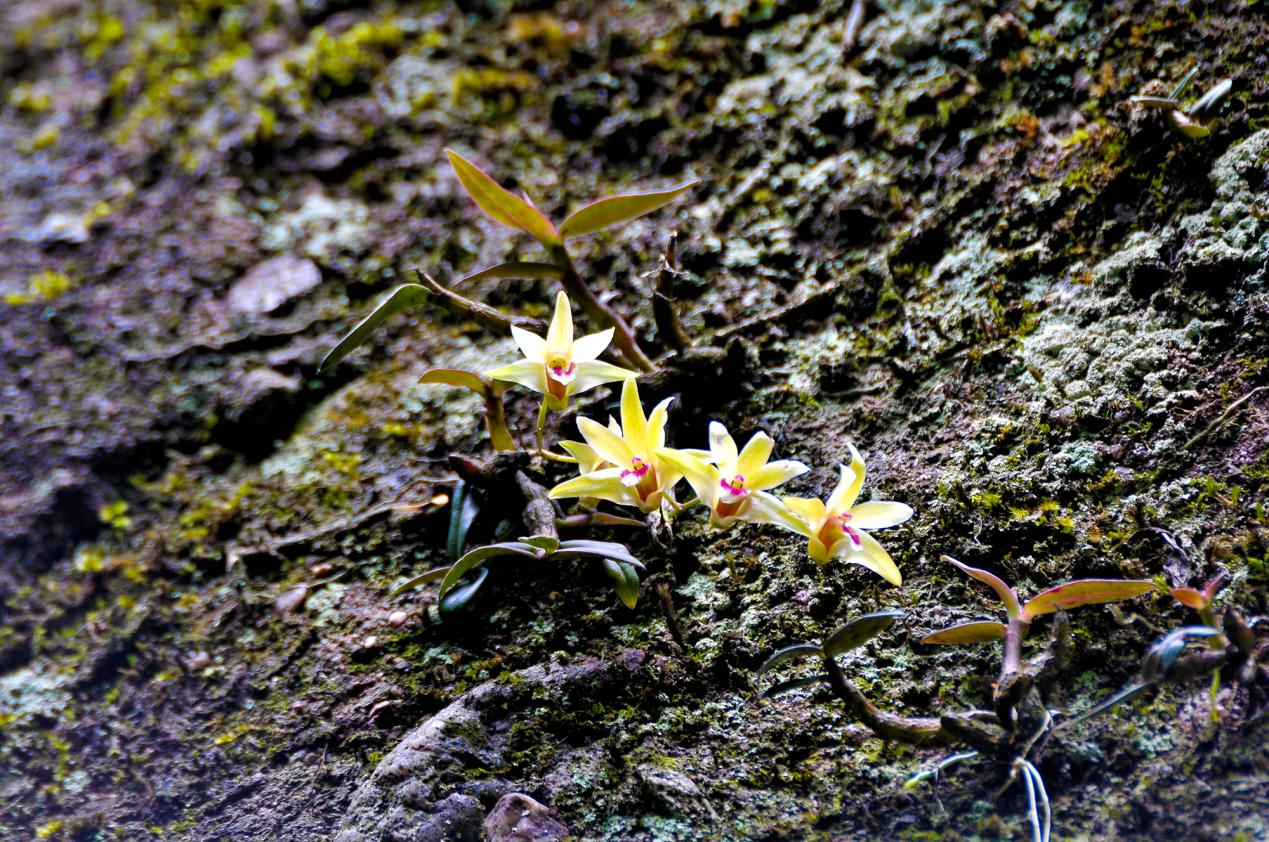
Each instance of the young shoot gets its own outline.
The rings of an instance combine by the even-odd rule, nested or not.
[[[570,214],[557,226],[528,199],[517,196],[504,188],[485,172],[454,151],[446,149],[450,164],[460,183],[479,208],[495,221],[530,235],[544,247],[550,260],[549,264],[531,264],[552,268],[567,292],[579,301],[583,310],[597,325],[614,328],[614,342],[627,363],[642,371],[654,371],[656,366],[640,347],[629,325],[584,282],[576,270],[565,244],[567,240],[625,223],[661,208],[698,184],[695,179],[665,190],[605,197],[587,204]]]

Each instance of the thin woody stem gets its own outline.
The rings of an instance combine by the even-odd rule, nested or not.
[[[614,342],[628,363],[645,372],[656,371],[656,365],[640,348],[631,328],[619,314],[598,298],[577,272],[568,253],[563,245],[547,246],[550,259],[564,272],[561,282],[569,294],[579,302],[584,312],[601,327],[614,327]]]
[[[933,741],[946,742],[949,736],[943,728],[939,719],[932,718],[899,716],[882,711],[864,696],[861,690],[848,679],[833,658],[826,658],[824,662],[831,688],[852,715],[879,736],[889,739],[896,739],[911,743],[924,743]]]

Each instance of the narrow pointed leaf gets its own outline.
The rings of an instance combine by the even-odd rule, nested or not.
[[[489,389],[488,383],[474,373],[462,370],[452,369],[428,369],[420,378],[418,382],[426,384],[440,384],[469,389],[483,396],[487,396]]]
[[[1205,597],[1203,593],[1195,589],[1187,587],[1181,588],[1173,588],[1170,593],[1177,602],[1187,607],[1197,610],[1201,610],[1206,606],[1208,601]]]
[[[319,372],[328,366],[337,364],[362,343],[371,332],[391,316],[426,299],[430,294],[424,286],[417,284],[405,284],[394,289],[358,324],[329,351],[318,366]]]
[[[484,583],[489,574],[489,569],[483,567],[478,569],[472,581],[463,584],[448,591],[440,601],[438,607],[440,614],[447,615],[460,611],[469,604]]]
[[[1067,609],[1086,605],[1112,602],[1131,598],[1155,590],[1159,587],[1152,580],[1111,580],[1089,579],[1074,581],[1046,590],[1029,600],[1023,608],[1023,619],[1028,621],[1033,617],[1053,612],[1060,608]]]
[[[819,674],[806,678],[796,679],[778,683],[762,692],[760,699],[769,699],[790,692],[819,684],[828,680],[828,674]]]
[[[561,238],[548,218],[529,203],[502,187],[487,174],[452,150],[446,151],[453,169],[460,182],[476,204],[488,215],[496,221],[529,234],[544,245],[559,245]]]
[[[964,564],[944,554],[941,559],[952,564],[971,577],[992,587],[1002,602],[1010,618],[1020,618],[1022,613],[1018,598],[1013,588],[1001,579],[990,572]]]
[[[447,551],[449,560],[454,563],[462,556],[466,541],[467,534],[478,512],[478,506],[467,484],[460,480],[455,484],[450,505],[450,517],[447,536]]]
[[[1140,682],[1132,685],[1106,699],[1089,709],[1082,712],[1071,719],[1072,724],[1078,723],[1090,718],[1101,714],[1122,703],[1138,696],[1155,684],[1151,682]]]
[[[630,553],[628,549],[622,544],[584,539],[570,539],[560,543],[555,555],[565,558],[585,556],[608,558],[629,564],[640,570],[646,569],[644,564]]]
[[[627,607],[633,609],[636,605],[639,592],[640,582],[637,570],[631,565],[609,559],[602,559],[605,570],[613,581],[615,591],[620,601]]]
[[[1004,639],[1006,632],[1005,624],[993,621],[979,621],[956,625],[926,636],[920,641],[925,644],[953,645],[960,644],[970,644],[994,641]]]
[[[400,585],[391,592],[391,596],[395,597],[426,584],[443,579],[452,566],[444,566],[429,570],[408,580]]]
[[[822,658],[824,653],[820,646],[812,644],[797,644],[782,648],[769,657],[759,668],[755,677],[755,681],[759,681],[763,674],[781,664],[797,659],[808,657]]]
[[[443,599],[446,593],[455,587],[464,574],[491,558],[507,555],[516,555],[536,560],[542,557],[541,552],[530,545],[520,542],[505,542],[478,548],[467,553],[449,569],[442,582],[438,591],[438,597]]]
[[[901,616],[903,612],[891,610],[871,613],[857,618],[845,624],[824,640],[823,647],[825,657],[833,657],[840,653],[860,646],[887,629]]]
[[[577,237],[632,220],[660,208],[700,183],[698,178],[666,190],[605,197],[580,208],[568,216],[560,226],[559,236],[564,239]]]
[[[505,279],[559,279],[563,277],[563,270],[554,264],[534,262],[508,262],[495,265],[463,277],[453,282],[452,286],[456,288],[464,284],[492,278]]]

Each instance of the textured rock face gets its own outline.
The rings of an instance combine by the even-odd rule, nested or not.
[[[564,842],[570,835],[568,829],[553,817],[547,807],[527,796],[520,793],[509,793],[500,799],[483,823],[482,827],[488,842]]]
[[[482,840],[486,818],[505,831],[600,840],[1005,838],[1026,836],[1025,797],[992,762],[954,767],[934,792],[902,784],[946,755],[878,741],[819,689],[757,703],[752,674],[774,648],[821,637],[848,616],[889,607],[906,612],[889,634],[841,659],[877,703],[904,714],[987,704],[998,665],[994,646],[932,650],[915,642],[932,629],[989,615],[988,602],[937,561],[943,552],[995,569],[1028,594],[1075,576],[1167,577],[1190,586],[1228,570],[1228,604],[1264,614],[1269,466],[1269,131],[1266,20],[1245,3],[869,0],[860,27],[849,23],[854,1],[440,2],[0,2],[0,769],[0,839]],[[385,292],[425,270],[445,283],[502,260],[541,260],[540,249],[477,211],[445,164],[444,147],[457,148],[558,219],[592,197],[703,178],[690,197],[621,228],[570,241],[578,269],[660,355],[651,291],[670,231],[679,233],[672,293],[693,342],[722,351],[702,375],[644,377],[645,397],[674,397],[670,443],[701,448],[709,420],[774,436],[777,454],[815,466],[785,491],[825,495],[851,441],[868,457],[866,496],[909,502],[917,516],[884,536],[906,583],[892,590],[855,566],[812,564],[797,539],[755,525],[714,532],[694,510],[676,517],[673,546],[635,528],[584,533],[627,543],[657,577],[627,610],[592,565],[497,562],[470,613],[436,622],[434,585],[390,596],[419,572],[446,564],[453,454],[488,457],[479,395],[418,381],[428,367],[483,371],[518,357],[514,341],[432,305],[393,317],[339,367],[316,371],[323,354]],[[1264,838],[1265,719],[1249,713],[1262,687],[1236,687],[1225,677],[1213,726],[1203,689],[1173,687],[1077,729],[1056,729],[1039,756],[1060,838]],[[1074,617],[1075,655],[1047,704],[1074,712],[1130,680],[1157,631],[1195,621],[1162,596]],[[1127,97],[1167,89],[1196,65],[1195,93],[1228,76],[1234,87],[1202,141],[1185,140]],[[518,491],[475,483],[471,547],[524,534]],[[509,314],[550,315],[548,282],[487,279],[462,291]],[[576,438],[576,418],[614,414],[614,395],[599,389],[547,424],[547,439]],[[512,389],[507,414],[522,445],[532,442],[537,403]],[[521,462],[545,486],[572,469]]]

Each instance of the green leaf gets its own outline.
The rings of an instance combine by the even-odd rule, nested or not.
[[[1117,580],[1089,579],[1070,582],[1044,591],[1029,600],[1023,608],[1022,618],[1029,622],[1033,617],[1053,612],[1060,608],[1067,609],[1086,605],[1112,602],[1127,599],[1156,590],[1158,586],[1151,580]]]
[[[364,341],[371,332],[391,316],[426,299],[430,293],[424,286],[417,284],[405,284],[394,289],[357,325],[329,351],[318,366],[319,372],[329,365],[337,364]]]
[[[456,562],[462,554],[466,543],[466,536],[478,512],[478,506],[466,483],[460,480],[454,486],[450,506],[450,516],[447,537],[447,549],[448,557],[451,562]]]
[[[434,368],[426,371],[417,382],[427,384],[438,384],[470,389],[483,397],[488,395],[489,389],[489,384],[477,375],[468,371],[453,369],[442,369]]]
[[[819,674],[807,678],[795,679],[778,683],[762,692],[760,699],[769,699],[796,690],[815,685],[828,680],[828,674]]]
[[[450,163],[458,179],[474,201],[484,212],[496,221],[529,234],[545,246],[559,245],[562,239],[547,217],[526,201],[502,187],[483,171],[450,149],[446,150]]]
[[[1141,671],[1143,679],[1148,682],[1157,682],[1163,680],[1175,664],[1191,639],[1200,638],[1214,638],[1222,635],[1221,630],[1208,626],[1187,626],[1173,630],[1150,647],[1143,659]]]
[[[825,657],[833,657],[840,653],[860,646],[887,629],[902,615],[901,611],[890,610],[867,614],[850,621],[831,634],[822,644]]]
[[[627,607],[633,609],[636,605],[640,586],[640,582],[637,570],[631,565],[609,559],[603,559],[604,568],[614,583],[614,589],[620,601]]]
[[[1140,682],[1129,686],[1094,706],[1075,716],[1070,720],[1072,724],[1078,723],[1107,711],[1119,704],[1141,695],[1146,690],[1154,686],[1154,682]]]
[[[473,580],[449,591],[440,601],[438,607],[439,614],[449,615],[462,610],[469,604],[484,583],[489,574],[488,568],[481,567],[477,571]]]
[[[559,548],[560,544],[559,539],[548,535],[537,535],[539,536],[526,537],[519,539],[523,542],[544,551],[548,556],[552,554]]]
[[[952,564],[971,577],[992,587],[1004,605],[1008,615],[1012,619],[1020,618],[1022,613],[1016,593],[1010,586],[1001,579],[988,571],[972,567],[943,554],[942,560]]]
[[[572,539],[561,542],[554,555],[563,558],[586,556],[608,558],[629,564],[640,570],[646,569],[645,565],[631,554],[625,546],[619,543],[580,539]]]
[[[1004,639],[1006,632],[1005,624],[993,621],[978,621],[956,625],[928,635],[920,641],[925,644],[951,645],[962,644],[972,644]]]
[[[516,555],[537,560],[543,557],[542,551],[521,542],[505,542],[474,549],[463,556],[449,569],[440,586],[437,596],[443,599],[446,593],[453,588],[466,572],[482,564],[490,558],[507,555]]]
[[[695,179],[667,190],[605,197],[586,205],[569,215],[560,226],[559,236],[564,239],[582,236],[609,227],[629,221],[658,209],[699,184],[699,179]]]
[[[429,570],[424,573],[410,579],[400,585],[391,592],[392,597],[398,596],[408,591],[437,580],[443,579],[450,570],[452,566],[444,566]]]
[[[760,666],[755,677],[755,681],[760,680],[765,673],[779,665],[789,661],[806,657],[823,657],[824,653],[820,646],[812,644],[796,644],[779,649]]]
[[[534,262],[508,262],[495,265],[463,277],[453,282],[452,287],[456,288],[462,284],[474,282],[491,278],[510,279],[562,279],[564,271],[554,264]]]

